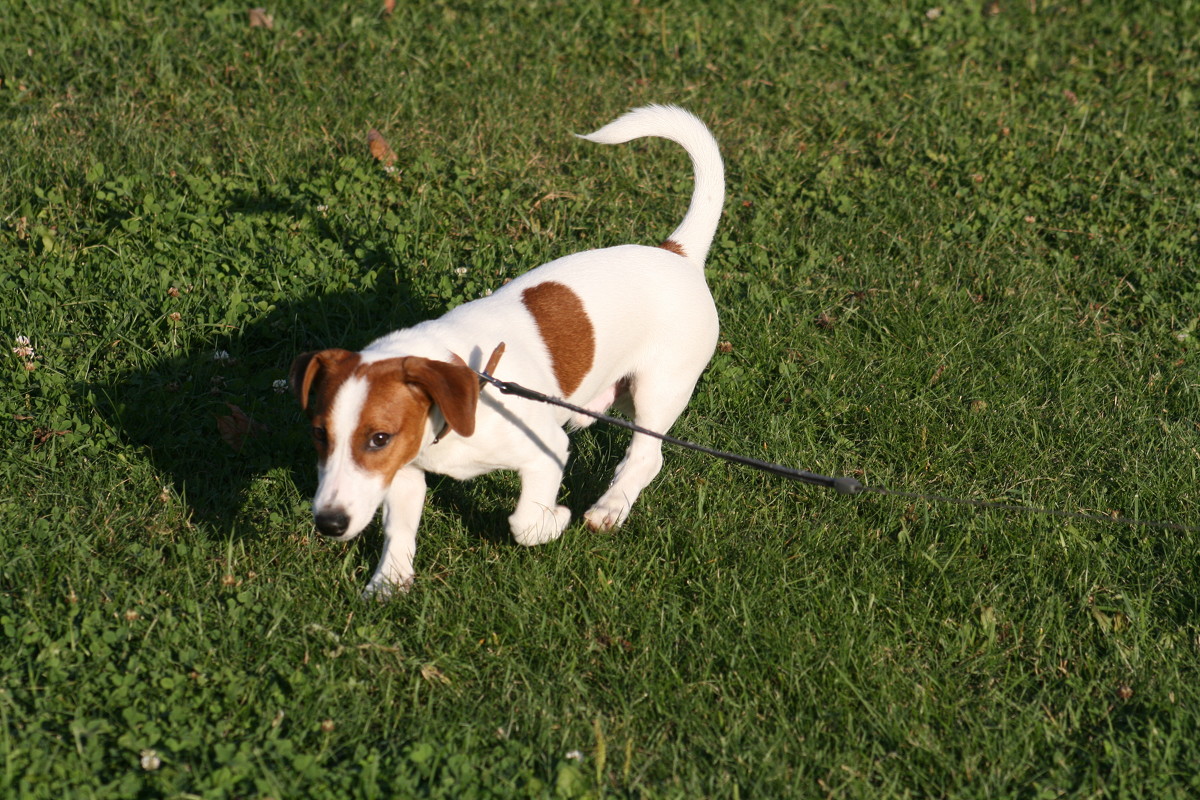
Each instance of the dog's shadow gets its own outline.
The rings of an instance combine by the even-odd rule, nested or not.
[[[287,384],[289,365],[298,353],[335,346],[359,349],[378,336],[442,313],[446,309],[426,307],[397,282],[390,288],[322,294],[280,305],[221,341],[150,361],[147,366],[118,374],[92,387],[98,410],[125,442],[141,449],[165,481],[181,496],[192,519],[216,537],[254,537],[277,517],[307,520],[308,503],[316,487],[315,457],[304,415]],[[473,536],[498,543],[510,541],[507,519],[515,504],[519,486],[514,476],[485,477],[466,483],[429,475],[429,501],[442,512],[458,516]],[[561,494],[577,516],[604,490],[610,469],[591,468],[590,462],[610,460],[598,455],[620,449],[619,433],[593,428],[572,438],[588,437],[586,468],[569,466]],[[304,507],[305,516],[297,515],[297,505]]]
[[[256,479],[269,473],[292,481],[302,493],[315,488],[314,458],[302,412],[286,384],[290,362],[300,351],[334,345],[356,347],[365,344],[375,333],[413,321],[422,311],[394,293],[379,294],[346,292],[315,296],[279,305],[234,333],[207,344],[143,362],[140,368],[115,374],[93,389],[98,410],[126,443],[141,449],[162,477],[181,495],[193,519],[223,537],[236,529],[243,536],[261,513],[266,518],[279,509],[254,509],[249,504],[261,499],[252,487]],[[354,320],[370,321],[351,333]]]

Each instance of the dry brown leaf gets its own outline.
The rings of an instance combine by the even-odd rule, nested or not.
[[[376,160],[382,163],[385,167],[389,167],[393,165],[398,158],[386,140],[378,130],[372,129],[367,133],[367,140],[371,154]]]
[[[35,445],[41,445],[48,441],[52,438],[58,436],[64,436],[72,432],[69,430],[56,430],[41,428],[35,428],[33,437]]]
[[[231,412],[230,416],[218,416],[216,419],[219,433],[223,441],[227,444],[236,452],[240,452],[248,438],[267,432],[269,428],[265,424],[255,421],[235,404],[226,403]]]
[[[450,684],[450,679],[436,667],[431,664],[426,664],[421,667],[420,672],[422,678],[431,683],[435,683]]]
[[[395,0],[384,0],[382,7],[382,12],[384,16],[390,16],[394,12],[396,4]]]
[[[261,27],[269,30],[273,29],[274,25],[273,15],[269,14],[266,10],[266,8],[251,8],[248,13],[249,17],[249,27],[254,28]]]

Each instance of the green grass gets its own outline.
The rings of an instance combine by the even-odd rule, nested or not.
[[[896,489],[1200,525],[1200,161],[1200,4],[1000,2],[997,15],[968,4],[853,3],[405,3],[388,18],[377,4],[291,3],[272,9],[274,28],[250,28],[244,6],[182,2],[48,4],[27,0],[0,12],[0,481],[0,794],[9,797],[444,797],[1185,798],[1200,792],[1200,535],[864,496],[848,499],[674,450],[621,533],[599,536],[574,525],[560,541],[529,551],[511,544],[504,521],[517,494],[513,475],[434,483],[420,533],[415,590],[385,606],[358,600],[380,546],[378,531],[343,546],[312,533],[313,458],[295,399],[271,388],[303,348],[363,345],[377,334],[440,313],[546,260],[591,246],[661,240],[681,218],[692,186],[685,156],[667,142],[601,148],[573,138],[646,101],[684,104],[710,123],[726,154],[729,199],[707,269],[729,346],[717,355],[673,433],[727,449]],[[577,434],[563,498],[578,516],[601,492],[627,434],[596,428]],[[231,403],[268,428],[236,453],[217,434]],[[399,156],[395,173],[383,172],[365,148],[368,129],[380,129]],[[18,334],[30,338],[36,357],[13,354]]]

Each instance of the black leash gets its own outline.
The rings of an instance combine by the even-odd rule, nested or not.
[[[486,372],[474,371],[484,381],[492,385],[502,393],[556,406],[593,418],[599,421],[658,439],[665,442],[795,481],[833,489],[840,494],[851,495],[869,493],[905,499],[935,502],[998,510],[1041,514],[1076,519],[1200,533],[1200,526],[1190,526],[1172,522],[1140,520],[1122,516],[1085,513],[1026,506],[989,501],[898,491],[876,486],[866,486],[854,478],[827,476],[709,447],[648,429],[626,420],[592,411],[512,382],[501,381]]]

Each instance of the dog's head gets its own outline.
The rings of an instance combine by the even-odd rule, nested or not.
[[[374,515],[397,471],[415,458],[430,439],[435,408],[453,432],[469,437],[474,431],[479,388],[478,378],[466,365],[410,356],[365,362],[359,354],[337,348],[299,355],[292,364],[289,383],[310,419],[313,440],[318,456],[318,488],[312,504],[316,526],[322,534],[343,541],[353,539],[364,529]]]

